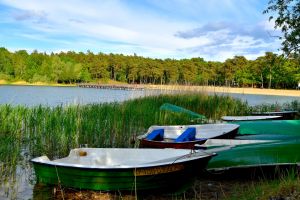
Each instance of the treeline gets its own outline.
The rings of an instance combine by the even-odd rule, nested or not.
[[[146,58],[135,55],[127,56],[120,54],[105,54],[101,53],[95,54],[89,51],[86,53],[66,52],[46,54],[35,51],[30,53],[24,50],[11,52],[4,48],[0,48],[0,79],[11,81],[23,80],[29,82],[75,83],[90,82],[96,82],[99,80],[112,80],[130,83],[155,84],[175,84],[198,85],[230,86],[245,87],[276,88],[295,88],[300,80],[300,61],[296,59],[287,59],[279,55],[269,52],[255,60],[248,60],[242,56],[238,56],[228,59],[224,62],[218,62],[206,61],[201,58],[183,59],[179,60],[171,59],[158,59]]]

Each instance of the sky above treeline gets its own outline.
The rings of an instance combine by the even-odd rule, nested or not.
[[[120,53],[131,56],[135,53],[140,56],[155,58],[172,58],[177,59],[197,57],[201,57],[208,61],[223,61],[236,55],[241,55],[249,59],[254,59],[268,51],[280,54],[280,42],[276,36],[280,35],[279,31],[274,30],[274,23],[268,20],[269,16],[261,13],[267,8],[268,0],[0,0],[0,46],[4,47],[11,51],[24,49],[30,52],[34,50],[41,52],[80,51],[85,52],[89,50],[95,53],[101,52],[106,53]]]

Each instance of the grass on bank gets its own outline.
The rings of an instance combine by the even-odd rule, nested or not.
[[[19,81],[14,81],[0,80],[0,85],[9,85],[26,86],[52,86],[69,87],[76,86],[76,84],[68,84],[60,83],[44,82],[35,82]]]
[[[208,179],[197,179],[191,187],[182,193],[166,194],[140,194],[138,199],[151,200],[155,199],[160,200],[167,200],[171,199],[178,200],[300,200],[300,180],[297,174],[293,171],[287,171],[278,177],[247,180],[243,179],[237,180],[226,179],[222,180],[219,177],[218,180]],[[132,200],[136,199],[135,195],[117,192],[115,193],[110,193],[98,191],[66,189],[64,191],[64,199],[80,200],[83,199],[105,199],[116,200],[123,199]],[[62,199],[62,193],[58,189],[54,195],[53,193],[53,198],[58,199]]]
[[[278,177],[271,179],[264,179],[247,184],[242,186],[238,184],[233,187],[233,192],[223,199],[230,200],[288,200],[286,199],[292,200],[296,200],[300,199],[300,180],[298,172],[293,170],[289,170],[284,173]]]

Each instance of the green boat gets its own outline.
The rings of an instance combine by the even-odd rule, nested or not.
[[[218,152],[217,156],[212,158],[207,166],[208,170],[219,170],[239,168],[259,167],[268,166],[293,165],[300,163],[300,155],[298,152],[300,148],[300,137],[296,138],[284,140],[266,140],[256,136],[252,135],[253,136],[241,136],[236,139],[232,140],[207,140],[206,144],[202,145],[202,148],[207,148],[211,152],[215,152],[214,148],[222,146],[230,147]]]
[[[245,142],[242,144],[237,144],[228,150],[220,152],[218,152],[218,156],[214,158],[209,162],[208,167],[210,169],[217,169],[240,168],[251,167],[268,166],[291,165],[296,165],[300,163],[300,155],[298,152],[300,148],[300,120],[272,120],[268,121],[248,121],[234,122],[234,124],[240,125],[238,136],[235,138],[238,140],[256,141],[254,140],[266,141],[263,143],[256,143],[246,144]],[[220,141],[218,145],[221,145]]]
[[[270,137],[267,135],[272,135],[275,137],[281,136],[285,137],[289,136],[300,137],[300,120],[269,120],[264,121],[250,121],[230,122],[232,123],[240,125],[239,131],[238,135],[264,135],[268,136],[267,140]]]
[[[60,185],[64,187],[69,187],[81,189],[87,189],[109,191],[152,191],[156,190],[161,191],[171,191],[176,190],[192,181],[195,176],[200,170],[206,167],[208,162],[214,154],[201,151],[194,151],[182,149],[131,149],[109,148],[80,148],[71,150],[69,156],[59,159],[50,161],[47,156],[42,156],[31,160],[35,170],[35,174],[37,178],[37,182],[53,185]]]

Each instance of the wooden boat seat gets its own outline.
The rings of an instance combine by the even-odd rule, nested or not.
[[[190,127],[188,128],[177,138],[176,138],[175,142],[181,142],[192,141],[196,139],[195,137],[196,135],[196,128],[194,127]]]
[[[164,129],[157,129],[155,130],[154,130],[150,133],[148,134],[146,138],[147,140],[162,141],[164,138]]]

